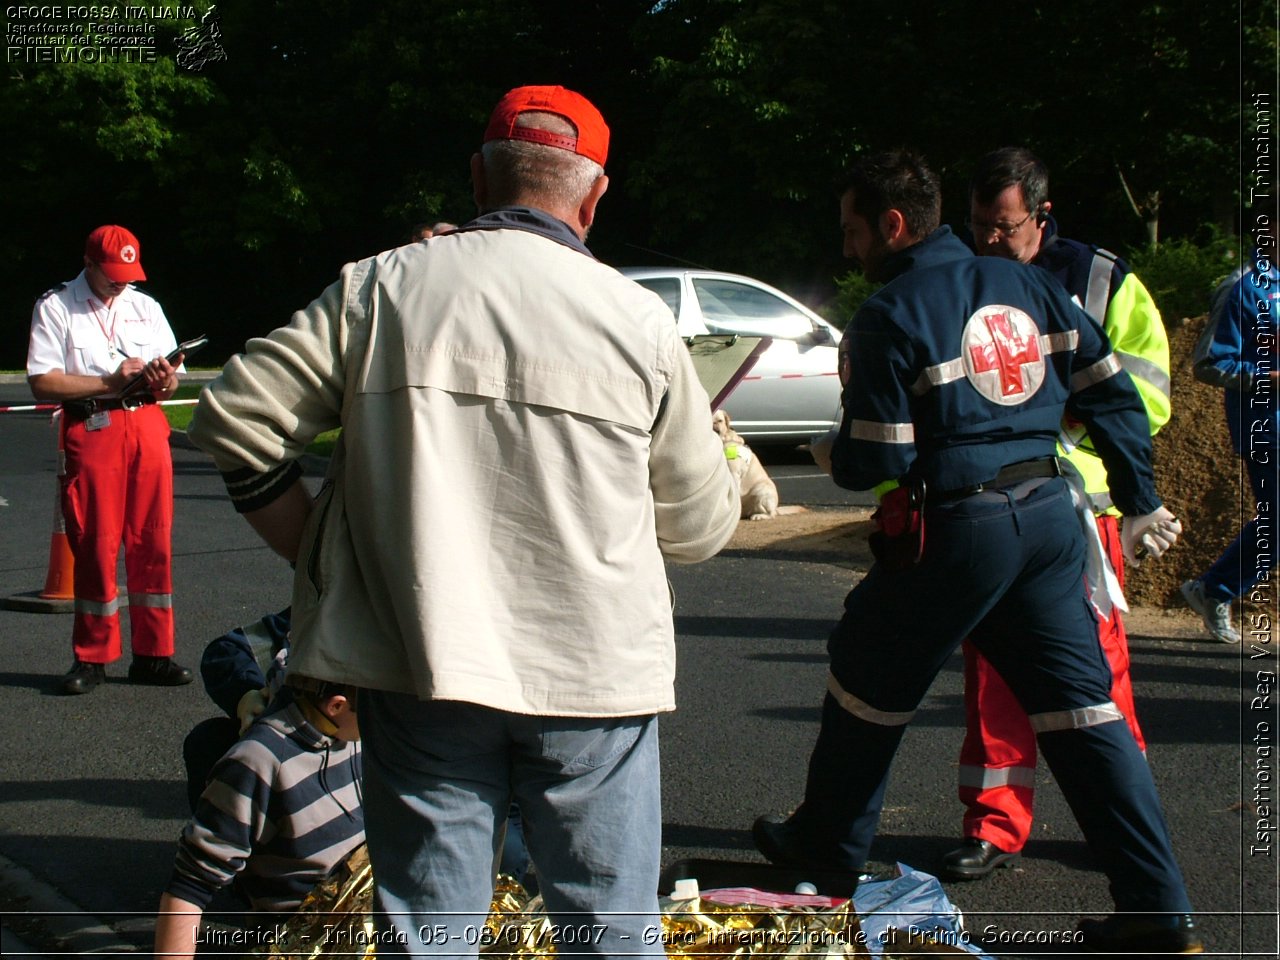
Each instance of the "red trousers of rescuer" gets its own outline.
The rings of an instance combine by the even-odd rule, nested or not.
[[[85,662],[106,664],[122,657],[116,572],[120,545],[124,544],[132,653],[147,656],[172,656],[174,649],[171,568],[171,533],[173,510],[172,460],[169,445],[170,427],[159,405],[149,404],[132,410],[110,410],[110,424],[90,431],[93,422],[64,417],[63,436],[64,467],[61,482],[62,505],[69,545],[74,556],[74,605],[73,646],[75,656]]]
[[[1008,853],[1021,851],[1031,832],[1037,747],[1031,724],[1004,680],[967,640],[963,644],[965,671],[966,734],[960,753],[959,796],[966,807],[963,823],[963,836],[989,841]],[[1146,745],[1137,720],[1130,677],[1127,637],[1119,609],[1113,609],[1110,617],[1099,621],[1099,641],[1112,670],[1111,699],[1126,719],[1138,746],[1145,752]],[[1117,517],[1105,515],[1096,518],[1103,547],[1123,587],[1124,563]]]

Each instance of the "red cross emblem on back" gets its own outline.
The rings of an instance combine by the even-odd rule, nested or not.
[[[988,305],[975,312],[965,326],[962,343],[962,358],[968,379],[984,397],[1002,405],[1017,405],[1029,399],[1043,383],[1045,368],[1038,327],[1025,312],[1015,307],[1000,305]]]

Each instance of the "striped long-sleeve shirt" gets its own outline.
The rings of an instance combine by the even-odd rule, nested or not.
[[[361,761],[359,744],[326,737],[308,722],[297,703],[290,703],[259,719],[215,767],[193,818],[183,830],[168,893],[202,907],[211,901],[216,891],[239,877],[242,888],[257,910],[292,910],[319,881],[365,839],[360,788]]]

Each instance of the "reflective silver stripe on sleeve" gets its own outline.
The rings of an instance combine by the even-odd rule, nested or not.
[[[167,609],[172,607],[172,594],[136,593],[131,592],[128,596],[128,601],[131,606]]]
[[[828,673],[827,691],[834,697],[841,707],[854,716],[869,723],[885,726],[906,726],[915,715],[915,711],[900,713],[880,711],[844,690],[832,673]]]
[[[1035,781],[1035,768],[1017,766],[998,768],[991,768],[973,765],[961,765],[959,769],[958,784],[961,788],[984,790],[1006,786],[1033,788]]]
[[[74,613],[105,617],[115,616],[119,609],[119,597],[104,603],[78,598],[74,602]]]
[[[1113,353],[1109,355],[1090,366],[1074,374],[1071,379],[1071,392],[1074,394],[1103,381],[1115,375],[1121,371],[1121,365]]]
[[[945,362],[926,367],[909,390],[914,396],[922,396],[935,387],[962,379],[966,376],[963,358],[956,358]],[[1038,337],[1042,353],[1052,353],[1075,350],[1078,340],[1078,331],[1071,330],[1052,334],[1042,334]]]
[[[1105,325],[1105,318],[1110,296],[1110,280],[1115,261],[1115,257],[1107,255],[1104,250],[1095,253],[1091,264],[1085,301],[1083,307],[1087,313],[1101,325]]]
[[[1069,330],[1050,334],[1041,335],[1039,339],[1043,353],[1052,353],[1075,350],[1078,344],[1079,335],[1077,330]]]
[[[899,444],[909,444],[914,442],[914,429],[912,423],[879,423],[871,421],[854,419],[850,421],[850,438],[859,440],[875,442]]]
[[[1108,701],[1102,704],[1070,710],[1029,715],[1032,728],[1035,733],[1039,733],[1078,729],[1126,719],[1113,702]]]
[[[1133,377],[1144,381],[1157,390],[1166,397],[1170,396],[1171,384],[1169,375],[1156,364],[1144,358],[1131,354],[1116,352],[1121,367]]]
[[[922,396],[934,387],[961,379],[965,376],[964,366],[962,359],[958,358],[925,368],[918,379],[911,387],[911,392],[917,396]]]

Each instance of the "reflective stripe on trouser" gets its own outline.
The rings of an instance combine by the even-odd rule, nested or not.
[[[958,796],[966,808],[963,820],[963,835],[989,841],[1005,851],[1019,852],[1029,838],[1033,817],[1034,784],[1037,753],[1035,732],[1009,687],[989,663],[967,640],[963,647],[965,664],[966,735],[960,753]],[[1110,617],[1098,623],[1098,637],[1112,672],[1110,700],[1127,721],[1139,748],[1145,751],[1145,741],[1137,719],[1130,676],[1130,660],[1124,624],[1119,610],[1114,608]],[[1124,561],[1116,517],[1102,516],[1095,518],[1103,546],[1123,586]]]
[[[124,545],[132,652],[139,655],[170,656],[175,651],[171,580],[172,464],[168,441],[170,429],[159,405],[148,405],[132,411],[112,410],[110,426],[90,432],[83,422],[64,422],[65,475],[61,478],[62,506],[68,541],[74,556],[75,616],[73,626],[73,647],[76,657],[89,662],[108,663],[122,656],[116,571],[120,546]]]
[[[832,866],[861,869],[874,835],[891,761],[905,728],[902,718],[915,710],[947,658],[965,635],[992,661],[1031,715],[1083,715],[1109,701],[1110,673],[1096,638],[1096,623],[1083,591],[1083,542],[1065,483],[1052,479],[1019,501],[986,495],[940,504],[926,510],[927,544],[923,561],[905,571],[890,571],[877,563],[846,599],[846,613],[830,637],[831,671],[841,695],[829,694],[824,702],[822,727],[810,761],[805,798],[794,820],[802,845]],[[1096,856],[1104,862],[1119,909],[1187,912],[1189,908],[1149,770],[1125,723],[1107,721],[1093,726],[1042,733],[1040,745]]]
[[[379,932],[378,957],[412,954],[475,956],[491,901],[496,851],[512,798],[517,802],[548,918],[574,938],[562,940],[557,950],[605,956],[664,956],[663,948],[644,932],[660,929],[657,892],[661,849],[661,807],[657,717],[651,716],[612,718],[544,717],[514,714],[456,701],[422,701],[410,695],[364,690],[359,701],[364,764],[363,790],[367,841],[375,882],[375,921]]]

